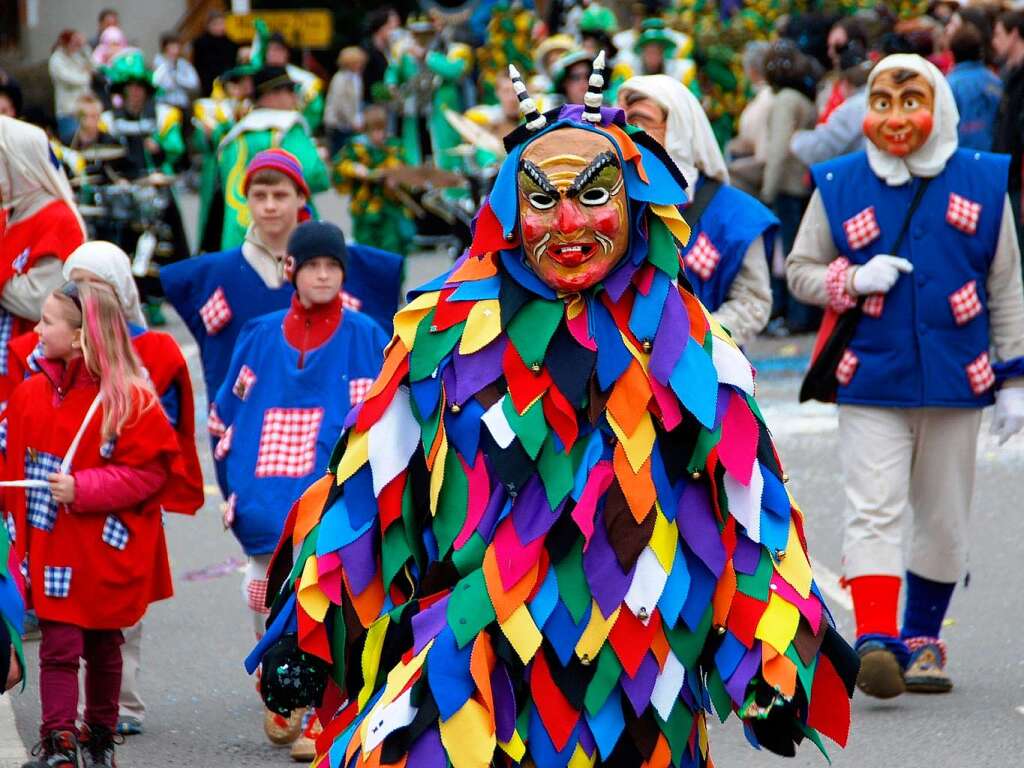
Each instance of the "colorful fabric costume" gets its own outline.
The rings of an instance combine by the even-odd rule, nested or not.
[[[388,340],[380,326],[366,315],[352,311],[344,312],[340,325],[327,342],[303,355],[288,343],[281,329],[287,310],[266,315],[248,323],[238,340],[227,376],[211,408],[210,430],[218,439],[213,457],[225,466],[234,511],[233,530],[248,555],[270,554],[279,541],[286,512],[310,481],[323,472],[350,408],[361,402],[380,369],[382,352]],[[346,396],[337,397],[339,386]]]
[[[219,185],[219,169],[217,161],[217,151],[222,138],[249,109],[249,104],[228,98],[209,97],[196,100],[193,104],[192,122],[195,127],[192,137],[193,148],[202,156],[200,180],[197,241],[200,245],[200,252],[217,250],[220,246],[223,222],[218,219],[215,224],[216,213],[223,214],[223,193]]]
[[[415,225],[405,206],[386,188],[382,178],[370,179],[362,178],[357,170],[358,165],[370,172],[401,167],[401,146],[396,140],[388,140],[383,147],[376,147],[366,135],[357,135],[348,142],[335,159],[333,180],[339,193],[349,195],[354,239],[358,242],[372,245],[404,256],[408,253],[416,232]]]
[[[511,766],[563,767],[567,765],[710,766],[705,713],[739,713],[751,743],[788,755],[805,736],[820,745],[819,732],[845,743],[856,660],[837,633],[813,581],[804,544],[803,517],[785,489],[782,469],[754,400],[752,366],[682,282],[679,246],[689,234],[677,211],[686,186],[657,142],[625,124],[621,111],[573,105],[546,114],[527,113],[527,124],[505,140],[509,153],[476,225],[472,247],[448,272],[417,291],[399,314],[380,378],[351,416],[330,470],[293,508],[271,574],[271,593],[276,595],[267,637],[248,659],[250,671],[281,637],[295,632],[300,650],[317,657],[330,679],[320,712],[325,726],[320,765]],[[628,246],[602,282],[582,292],[555,293],[524,249],[528,234],[524,206],[568,205],[578,195],[595,206],[609,190],[591,184],[602,178],[628,201]],[[594,156],[568,189],[555,191],[528,156],[535,142],[555,154],[575,149],[559,136],[586,136],[609,149]],[[571,264],[573,245],[558,256]]]

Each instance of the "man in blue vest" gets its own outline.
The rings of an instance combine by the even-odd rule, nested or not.
[[[905,692],[946,692],[952,688],[940,631],[956,582],[964,575],[977,441],[983,407],[996,403],[992,430],[1002,444],[1024,426],[1024,302],[1018,244],[1006,188],[1008,157],[957,148],[957,110],[950,87],[935,66],[914,55],[891,55],[877,65],[868,80],[868,111],[864,121],[867,149],[812,168],[816,187],[787,263],[789,288],[801,300],[846,313],[859,304],[862,315],[836,369],[839,434],[846,492],[844,576],[852,591],[861,668],[857,686],[870,695],[885,699]],[[908,513],[913,518],[909,560],[905,564],[901,529]],[[898,627],[897,604],[904,581],[907,595],[902,627]]]
[[[768,266],[779,224],[774,214],[753,197],[729,185],[728,171],[710,124],[697,99],[680,81],[664,75],[630,77],[620,88],[618,97],[629,122],[638,125],[662,144],[687,181],[690,204],[682,209],[692,228],[690,240],[682,251],[686,274],[698,298],[730,332],[737,344],[744,345],[764,328],[769,318],[772,300]]]

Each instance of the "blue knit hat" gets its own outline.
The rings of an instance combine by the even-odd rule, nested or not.
[[[327,257],[338,261],[343,269],[347,269],[347,248],[342,230],[332,223],[320,221],[309,221],[297,227],[290,236],[287,247],[287,254],[294,259],[292,278],[294,284],[295,276],[304,264],[318,257]]]

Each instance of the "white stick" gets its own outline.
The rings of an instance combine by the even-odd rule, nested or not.
[[[100,394],[97,394],[89,408],[79,429],[60,465],[60,474],[67,474],[70,468],[75,454],[84,435],[86,428],[94,415],[99,408],[101,399]]]
[[[48,489],[49,485],[48,481],[42,480],[30,480],[0,481],[0,487],[21,488],[44,488]]]

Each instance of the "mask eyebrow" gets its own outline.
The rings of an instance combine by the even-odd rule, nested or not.
[[[612,151],[605,151],[596,156],[585,169],[578,174],[567,191],[566,195],[571,198],[577,196],[583,189],[587,185],[597,177],[603,169],[610,166],[618,167],[618,162],[617,157]]]
[[[558,191],[550,181],[542,170],[529,160],[522,160],[520,165],[521,171],[545,193],[555,198],[560,196]]]

